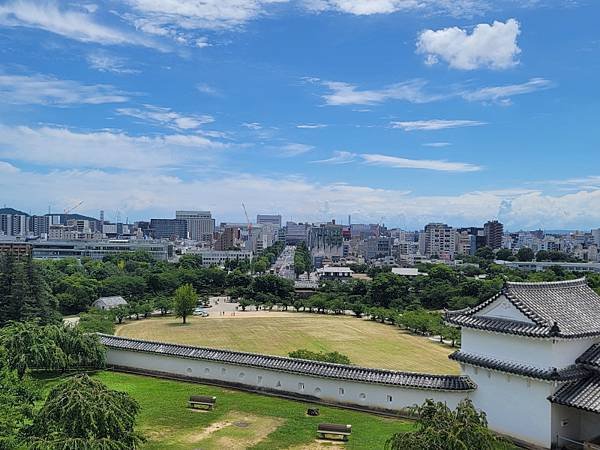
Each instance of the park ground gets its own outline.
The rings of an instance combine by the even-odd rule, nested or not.
[[[416,336],[403,331],[395,326],[382,324],[349,316],[339,316],[271,311],[226,311],[223,316],[215,310],[208,318],[188,317],[188,324],[183,325],[181,319],[171,316],[129,321],[117,327],[116,335],[149,340],[284,356],[297,349],[329,352],[336,351],[348,356],[353,364],[369,367],[438,374],[456,374],[460,372],[458,364],[448,359],[448,355],[455,350],[451,347],[421,336]]]
[[[281,449],[292,450],[368,450],[383,449],[386,440],[394,433],[413,430],[414,425],[411,421],[379,416],[373,414],[249,393],[217,387],[129,374],[104,371],[92,375],[98,380],[106,384],[109,388],[129,393],[141,405],[136,428],[147,440],[142,450],[240,450],[244,449],[263,450]],[[347,443],[339,443],[317,439],[316,432],[318,424],[324,422],[352,424],[352,435]],[[213,411],[195,411],[186,407],[190,395],[208,395],[217,397],[217,404]],[[313,417],[305,414],[310,406],[319,408],[321,416]],[[500,445],[497,450],[517,450],[509,445]],[[58,379],[46,379],[46,388],[50,388]]]

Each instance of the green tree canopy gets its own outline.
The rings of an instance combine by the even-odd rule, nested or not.
[[[60,371],[77,368],[103,368],[105,361],[105,348],[101,344],[97,335],[84,333],[77,327],[60,326],[56,325],[41,326],[31,323],[15,323],[0,330],[0,345],[3,349],[5,354],[4,358],[8,369],[16,371],[22,378],[27,370],[37,370]]]
[[[519,261],[523,261],[524,262],[533,260],[535,255],[532,249],[525,247],[519,249],[516,256]]]
[[[173,301],[173,307],[177,317],[181,317],[184,324],[186,323],[186,318],[193,313],[198,301],[198,295],[194,288],[191,284],[186,284],[181,286],[175,291],[175,295]]]
[[[349,357],[336,351],[332,352],[315,352],[304,349],[300,349],[292,352],[287,355],[292,358],[309,360],[316,361],[326,362],[340,364],[351,364]]]
[[[43,406],[35,416],[29,433],[28,448],[36,450],[61,449],[67,450],[92,449],[129,450],[138,448],[144,441],[141,435],[135,432],[134,427],[139,408],[138,404],[128,393],[111,390],[101,383],[84,374],[67,378],[51,390]]]
[[[469,399],[462,400],[453,412],[445,403],[435,401],[428,399],[420,406],[412,407],[412,413],[417,417],[415,430],[410,432],[394,434],[386,443],[386,450],[465,450],[469,449],[486,450],[494,450],[499,440],[488,428],[486,416],[484,412],[476,410]]]

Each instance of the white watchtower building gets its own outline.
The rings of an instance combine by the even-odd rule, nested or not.
[[[463,371],[478,387],[470,395],[476,407],[486,412],[490,427],[495,431],[543,448],[559,447],[578,448],[600,436],[600,298],[583,279],[568,281],[536,283],[507,282],[500,293],[475,308],[446,313],[447,323],[462,327],[462,347],[450,357],[459,362]]]

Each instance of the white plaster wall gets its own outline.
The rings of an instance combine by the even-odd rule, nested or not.
[[[576,359],[594,344],[600,341],[600,337],[594,337],[596,338],[578,339],[556,339],[552,346],[552,359],[547,366],[561,368],[574,364]]]
[[[599,436],[600,436],[600,414],[596,414],[589,412],[581,411],[581,439],[590,440]]]
[[[301,375],[223,363],[218,363],[156,354],[136,352],[107,348],[107,364],[145,370],[156,371],[214,381],[244,384],[250,388],[259,388],[275,390],[281,390],[282,394],[291,393],[313,396],[325,401],[358,405],[370,408],[398,410],[418,404],[429,398],[447,403],[452,409],[469,393],[461,392],[446,392],[399,387],[340,380],[315,376]]]
[[[581,440],[581,411],[561,405],[557,405],[553,404],[551,407],[552,411],[552,441],[554,444],[565,445],[566,441],[557,439],[560,436],[575,440]]]
[[[478,355],[499,359],[504,361],[517,362],[540,368],[547,368],[551,367],[554,359],[552,344],[552,340],[548,339],[540,339],[490,332],[463,327],[461,336],[461,351]],[[578,355],[577,353],[572,359],[572,364]]]
[[[519,321],[533,324],[535,323],[520,311],[503,295],[501,295],[493,302],[475,314],[477,316],[500,318]]]
[[[545,448],[550,448],[551,442],[551,405],[547,398],[553,391],[553,384],[465,365],[462,372],[471,378],[478,386],[477,390],[470,395],[476,407],[486,412],[490,428],[493,430]]]

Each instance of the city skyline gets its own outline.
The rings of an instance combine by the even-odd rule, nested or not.
[[[589,2],[503,1],[494,3],[476,0],[448,1],[229,0],[198,2],[101,1],[88,4],[22,1],[0,1],[0,204],[40,214],[85,202],[77,212],[94,216],[103,208],[111,221],[118,214],[129,221],[174,216],[175,210],[210,210],[219,221],[243,221],[242,201],[251,215],[275,212],[285,220],[346,223],[349,213],[355,223],[380,223],[406,229],[419,229],[429,222],[443,222],[460,228],[498,218],[509,229],[592,229],[600,225],[600,176],[594,169],[600,161],[594,110],[600,97],[594,76],[600,67],[600,34],[593,23],[600,7]]]

